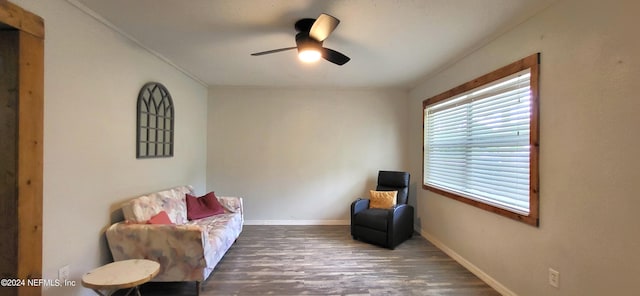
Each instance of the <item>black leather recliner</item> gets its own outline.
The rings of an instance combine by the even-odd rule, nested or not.
[[[397,245],[412,237],[414,230],[414,208],[408,204],[409,190],[410,174],[406,172],[384,171],[379,171],[378,178],[377,191],[398,191],[396,206],[390,209],[369,209],[369,199],[360,198],[354,201],[351,205],[351,234],[353,238],[382,246],[393,250]]]

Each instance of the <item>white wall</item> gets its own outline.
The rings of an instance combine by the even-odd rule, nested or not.
[[[399,91],[246,88],[211,87],[209,91],[208,124],[207,188],[214,191],[219,195],[235,195],[244,197],[247,223],[336,224],[348,224],[350,202],[375,188],[378,169],[406,170],[407,134],[407,93]]]
[[[205,188],[207,88],[201,85],[62,0],[22,0],[13,2],[43,17],[45,22],[44,200],[44,223],[43,278],[57,279],[58,268],[69,263],[71,279],[76,280],[79,286],[82,274],[110,260],[104,233],[105,228],[121,216],[117,207],[121,202],[140,194],[182,184],[192,184],[201,193]],[[135,133],[136,101],[139,89],[148,81],[159,81],[168,88],[173,98],[176,113],[175,134],[175,156],[171,158],[135,160]],[[43,295],[95,295],[91,290],[78,287],[74,289],[44,288]]]
[[[410,155],[413,176],[421,176],[422,139],[422,100],[536,52],[541,52],[540,116],[540,228],[535,228],[420,189],[417,202],[421,228],[424,234],[457,254],[501,285],[504,293],[512,292],[518,295],[639,295],[637,278],[640,273],[639,199],[640,161],[638,157],[640,116],[640,100],[635,89],[640,83],[640,41],[636,32],[640,2],[633,0],[604,1],[594,0],[563,0],[556,4],[421,84],[411,92]],[[548,267],[560,271],[560,289],[548,286]]]

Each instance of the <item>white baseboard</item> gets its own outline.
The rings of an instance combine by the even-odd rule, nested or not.
[[[244,224],[247,225],[350,225],[350,220],[245,220]]]
[[[509,296],[517,296],[517,294],[510,290],[499,282],[494,279],[472,263],[467,260],[463,257],[455,252],[433,236],[426,232],[420,229],[419,233],[434,245],[440,249],[455,260],[466,268],[471,272],[489,285],[502,295]]]

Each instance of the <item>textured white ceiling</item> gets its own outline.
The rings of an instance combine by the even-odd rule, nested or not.
[[[82,9],[103,19],[148,48],[158,53],[208,85],[309,87],[368,88],[386,87],[409,88],[419,80],[430,75],[546,7],[555,0],[285,0],[67,0]],[[296,45],[294,23],[300,18],[315,18],[323,11],[336,17],[342,21],[323,46],[342,52],[352,59],[342,67],[323,60],[313,64],[304,64],[297,59],[296,50],[255,57],[249,53]]]

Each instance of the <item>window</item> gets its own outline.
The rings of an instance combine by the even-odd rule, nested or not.
[[[172,100],[168,91],[161,83],[151,82],[144,85],[139,93],[137,105],[137,141],[136,154],[137,158],[148,158],[169,157],[173,156],[174,130],[174,109]]]
[[[539,54],[534,54],[441,94],[423,101],[424,117],[423,127],[424,133],[423,188],[492,212],[536,226],[538,225],[538,92]]]

